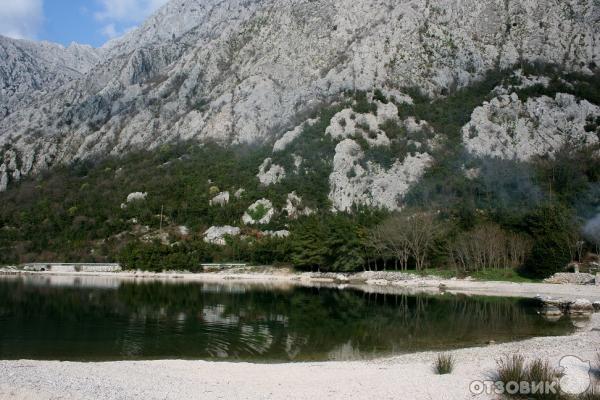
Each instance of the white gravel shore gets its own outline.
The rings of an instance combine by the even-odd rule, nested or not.
[[[549,359],[556,367],[563,356],[574,355],[584,360],[593,360],[600,349],[600,315],[595,313],[578,333],[570,336],[538,338],[517,342],[451,351],[457,361],[455,371],[449,375],[440,376],[433,373],[432,366],[436,353],[424,352],[371,361],[274,364],[259,364],[194,361],[157,361],[89,363],[26,361],[0,361],[0,399],[29,399],[33,400],[54,399],[143,399],[147,400],[184,399],[359,399],[485,399],[494,397],[486,395],[475,396],[469,392],[470,381],[486,379],[495,366],[495,360],[507,354],[521,354],[529,358],[540,357]]]
[[[384,292],[389,293],[405,291],[417,291],[438,292],[441,285],[446,292],[485,296],[522,297],[532,298],[538,296],[571,299],[584,298],[593,302],[600,301],[600,286],[590,285],[537,283],[520,283],[493,281],[482,281],[458,279],[443,279],[435,277],[419,277],[414,275],[398,273],[383,273],[392,277],[397,274],[408,278],[391,280],[373,279],[362,282],[340,282],[331,278],[309,273],[299,274],[273,268],[261,272],[180,273],[176,272],[153,273],[141,272],[99,272],[91,273],[81,272],[77,273],[43,272],[13,272],[9,275],[4,275],[5,278],[16,277],[45,277],[54,281],[64,280],[65,284],[76,281],[80,284],[86,281],[136,281],[157,280],[169,282],[211,282],[215,283],[236,282],[251,284],[269,284],[304,285],[308,286],[319,285],[345,287],[350,286],[372,292]],[[356,274],[363,278],[371,273]],[[375,278],[381,273],[373,272]],[[0,279],[4,273],[0,268]]]

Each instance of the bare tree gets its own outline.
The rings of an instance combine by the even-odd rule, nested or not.
[[[414,259],[417,270],[422,270],[427,264],[427,257],[434,245],[436,237],[440,234],[441,226],[438,222],[436,215],[430,212],[418,212],[409,214],[404,217],[402,225],[399,228],[404,231],[409,252]]]
[[[407,240],[405,233],[400,228],[403,219],[398,215],[394,215],[383,223],[382,225],[376,228],[381,239],[381,241],[387,253],[393,256],[396,267],[396,270],[399,262],[401,270],[405,270],[408,268],[409,250]]]
[[[409,260],[413,258],[417,270],[423,269],[426,265],[427,261],[427,257],[433,246],[436,237],[439,233],[440,226],[438,223],[434,214],[420,211],[415,212],[407,211],[393,215],[376,228],[372,230],[371,239],[374,247],[379,249],[381,255],[386,259],[385,255],[392,255],[397,269],[398,263],[402,270],[408,269]]]
[[[384,224],[376,227],[370,231],[369,235],[369,239],[371,246],[374,250],[378,257],[378,259],[383,260],[385,269],[387,265],[388,260],[394,256],[394,250],[393,238],[388,237],[388,230],[384,222]]]
[[[475,270],[498,269],[505,269],[516,268],[524,263],[526,257],[531,248],[531,240],[525,236],[514,233],[508,233],[496,224],[486,224],[477,227],[471,231],[459,235],[454,241],[449,244],[449,253],[456,266],[464,271]]]

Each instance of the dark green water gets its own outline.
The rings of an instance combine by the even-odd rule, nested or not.
[[[399,353],[480,345],[492,339],[498,342],[547,335],[560,335],[572,332],[572,325],[568,318],[550,323],[536,313],[536,304],[533,300],[455,296],[424,296],[369,294],[361,291],[319,288],[248,286],[240,284],[223,285],[211,284],[121,283],[111,279],[86,281],[69,279],[28,277],[24,278],[0,279],[0,359],[121,360],[174,358],[266,361],[338,360],[357,359]]]

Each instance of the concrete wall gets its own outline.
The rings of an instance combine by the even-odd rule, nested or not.
[[[46,271],[67,273],[78,272],[117,272],[122,270],[119,264],[108,264],[80,263],[33,263],[24,265],[23,269],[27,271]]]

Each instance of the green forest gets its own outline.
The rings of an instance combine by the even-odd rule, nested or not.
[[[8,265],[36,261],[119,261],[127,268],[155,271],[170,270],[198,271],[202,262],[242,261],[253,264],[289,265],[301,270],[344,272],[368,270],[447,270],[464,276],[495,270],[499,275],[543,278],[563,269],[571,261],[583,261],[598,250],[599,243],[581,235],[583,225],[600,210],[600,160],[597,148],[562,149],[553,157],[540,157],[528,163],[506,160],[469,158],[461,144],[460,130],[469,120],[473,109],[492,97],[491,90],[511,77],[511,71],[491,71],[480,82],[433,100],[410,88],[404,88],[415,99],[414,105],[398,104],[400,117],[415,116],[445,136],[445,145],[434,151],[435,164],[405,198],[402,212],[357,207],[351,213],[332,212],[328,196],[335,143],[324,132],[333,114],[350,104],[358,113],[376,109],[363,92],[352,92],[336,103],[324,104],[309,116],[319,119],[283,152],[272,154],[272,142],[261,146],[223,146],[213,143],[172,143],[156,149],[133,151],[123,156],[81,161],[56,167],[18,183],[0,195],[0,264]],[[517,91],[520,98],[566,92],[600,105],[600,77],[568,75],[551,66],[522,65],[523,71],[552,77],[549,87],[535,86]],[[240,219],[249,206],[262,197],[270,200],[278,211],[285,207],[287,195],[295,191],[316,214],[291,219],[281,211],[265,227],[243,227]],[[267,156],[292,171],[294,154],[303,156],[306,166],[277,184],[263,187],[256,177],[258,167]],[[203,234],[209,227],[220,225],[242,226],[242,238],[228,237],[224,246],[205,243]],[[386,152],[366,151],[367,157],[382,165],[413,150],[399,145]],[[217,192],[244,190],[242,195],[221,206],[210,206],[210,200]],[[121,206],[132,192],[148,193],[147,199]],[[476,179],[467,179],[461,169],[465,166],[480,168],[481,174]],[[390,123],[384,128],[389,136],[402,137],[409,134]],[[285,239],[266,236],[263,231],[289,230],[292,234]],[[600,132],[600,121],[590,121],[588,129]],[[390,101],[377,89],[374,96],[381,101]],[[182,234],[180,226],[190,231]]]

